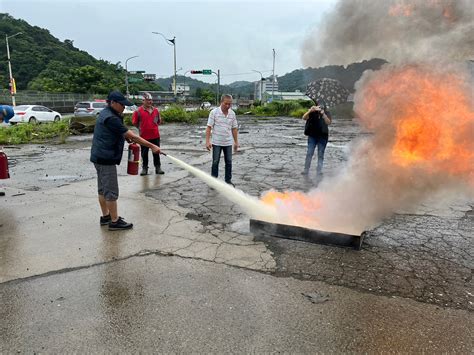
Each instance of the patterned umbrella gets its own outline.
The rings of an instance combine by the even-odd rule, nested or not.
[[[307,87],[306,94],[309,97],[314,101],[316,101],[326,107],[332,107],[342,103],[346,102],[349,95],[349,91],[345,88],[342,85],[338,80],[327,78],[323,78],[309,83]]]

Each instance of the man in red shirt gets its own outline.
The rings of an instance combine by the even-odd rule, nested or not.
[[[133,114],[132,119],[132,124],[139,129],[139,134],[142,138],[155,145],[160,146],[160,140],[159,125],[161,122],[161,117],[158,109],[153,106],[153,99],[150,93],[143,93],[143,105],[138,108]],[[148,175],[148,154],[149,148],[144,146],[141,147],[142,167],[141,176]],[[164,172],[161,168],[160,154],[153,154],[153,161],[156,174],[164,174]]]

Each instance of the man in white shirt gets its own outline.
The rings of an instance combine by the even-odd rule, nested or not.
[[[231,109],[233,97],[225,93],[221,98],[220,106],[212,110],[209,115],[206,131],[206,147],[209,152],[212,148],[213,157],[212,162],[211,176],[218,177],[218,170],[221,153],[223,151],[224,153],[225,169],[225,183],[235,186],[232,182],[232,144],[234,147],[234,151],[237,152],[239,147],[238,142],[238,128],[235,112]],[[212,143],[211,140],[211,131],[212,133]]]

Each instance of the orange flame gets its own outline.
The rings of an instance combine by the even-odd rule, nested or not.
[[[410,4],[398,3],[400,4],[392,5],[389,10],[389,15],[392,16],[404,16],[408,17],[412,15],[414,11],[416,5]]]
[[[414,15],[416,10],[420,11],[422,9],[430,9],[438,12],[446,20],[453,23],[456,19],[453,8],[452,0],[427,0],[423,3],[417,2],[415,5],[415,1],[411,0],[399,0],[396,4],[390,6],[388,12],[389,15],[394,17],[399,16],[409,17]]]
[[[464,69],[436,68],[429,64],[420,65],[386,66],[380,71],[369,73],[362,78],[356,94],[354,108],[361,123],[374,133],[355,149],[344,174],[333,178],[330,184],[323,184],[321,189],[305,194],[301,192],[281,192],[271,191],[264,194],[261,199],[264,203],[274,206],[285,223],[326,230],[346,230],[353,226],[358,230],[393,211],[405,203],[416,203],[433,192],[446,186],[451,182],[474,185],[474,118],[472,84]],[[367,200],[366,208],[360,208],[361,195]],[[341,218],[335,215],[346,216],[346,223],[341,225]]]
[[[383,102],[384,110],[393,110],[385,116],[392,116],[394,134],[391,158],[394,164],[404,167],[422,167],[431,172],[447,172],[451,174],[471,174],[474,166],[474,116],[471,99],[468,94],[470,91],[462,77],[456,73],[434,73],[412,66],[395,71],[389,76],[371,83],[366,94],[367,99],[361,105],[361,110],[367,115],[380,115],[380,102]],[[373,122],[369,121],[369,128],[379,130],[383,129],[378,125],[390,124],[390,122]]]
[[[281,210],[285,210],[285,214],[288,219],[285,223],[289,224],[306,226],[310,225],[314,226],[318,224],[318,222],[313,213],[318,210],[322,205],[320,197],[312,197],[302,192],[295,191],[279,192],[272,190],[267,192],[261,197],[261,201],[269,205],[274,206]]]

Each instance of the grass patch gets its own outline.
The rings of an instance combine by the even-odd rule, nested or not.
[[[0,128],[0,144],[14,144],[37,143],[43,143],[49,141],[54,140],[60,143],[65,143],[66,139],[69,135],[69,124],[68,120],[63,120],[57,123],[35,124],[18,124],[14,126]]]
[[[299,100],[297,101],[274,101],[268,104],[261,106],[256,106],[250,109],[250,114],[257,116],[268,116],[272,117],[277,116],[283,116],[302,117],[303,113],[307,111],[309,107],[314,104],[312,101],[306,100]]]
[[[302,116],[309,110],[306,108],[299,108],[290,112],[290,116],[296,118],[302,118]]]

